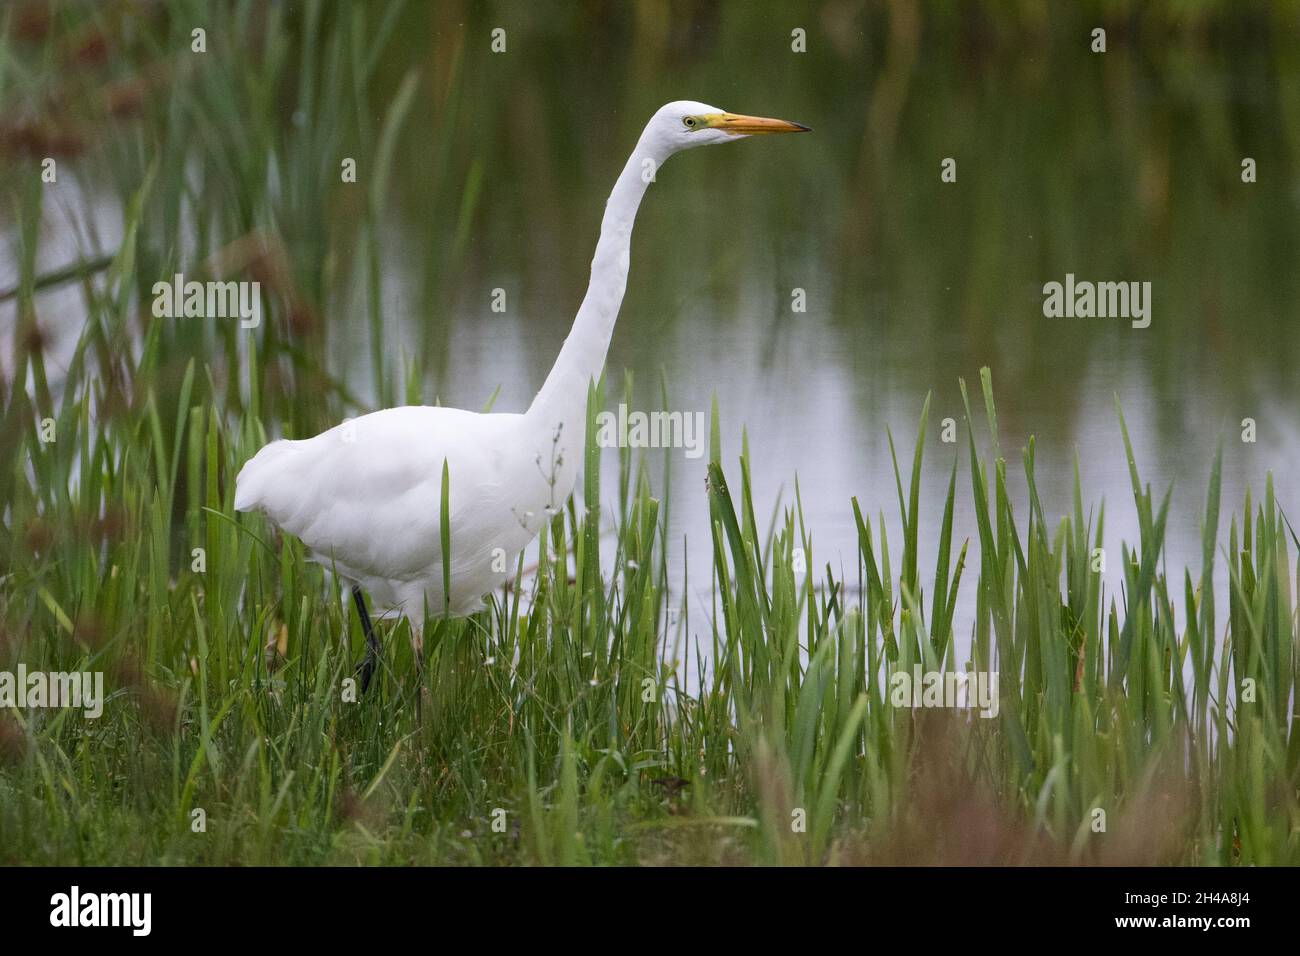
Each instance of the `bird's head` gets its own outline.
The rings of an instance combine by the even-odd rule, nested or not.
[[[782,120],[732,113],[704,103],[684,100],[669,103],[659,109],[647,126],[644,136],[652,139],[654,145],[666,155],[693,147],[731,142],[754,135],[811,131],[807,126]]]

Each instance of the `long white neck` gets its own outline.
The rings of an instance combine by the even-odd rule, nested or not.
[[[637,210],[654,172],[667,156],[643,136],[627,162],[608,199],[593,260],[588,289],[556,361],[527,414],[529,428],[550,436],[560,430],[567,448],[580,451],[583,438],[586,401],[589,383],[601,375],[625,289],[628,272],[631,236]]]

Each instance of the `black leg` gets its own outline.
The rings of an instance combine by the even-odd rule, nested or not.
[[[417,715],[417,723],[422,726],[422,703],[424,691],[424,660],[422,632],[416,632],[412,623],[413,632],[412,648],[416,663],[417,671],[417,691],[416,695]]]
[[[367,610],[362,592],[359,586],[353,586],[352,595],[359,614],[366,640],[366,655],[362,662],[358,665],[357,670],[361,683],[361,688],[363,695],[367,690],[379,659],[380,643],[374,631],[373,625]]]

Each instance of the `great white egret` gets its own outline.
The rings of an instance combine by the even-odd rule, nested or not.
[[[236,479],[235,510],[263,512],[275,525],[301,539],[319,560],[349,580],[366,635],[367,655],[359,670],[364,689],[378,660],[379,648],[361,592],[364,587],[379,606],[408,617],[417,654],[425,610],[464,617],[482,607],[484,596],[507,580],[518,556],[573,490],[581,458],[588,384],[600,376],[625,289],[632,230],[638,207],[655,171],[674,153],[698,146],[728,143],[753,135],[807,131],[807,127],[787,121],[734,114],[699,102],[678,100],[659,109],[649,121],[607,200],[587,292],[552,370],[526,413],[479,413],[444,407],[412,406],[382,410],[345,422],[309,439],[271,441],[244,465]],[[444,593],[442,510],[444,467],[447,475],[451,593]]]

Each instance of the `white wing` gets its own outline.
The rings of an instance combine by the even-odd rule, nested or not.
[[[297,536],[324,561],[332,560],[356,574],[399,582],[441,576],[442,548],[440,526],[443,464],[449,469],[449,505],[452,533],[452,575],[457,587],[479,588],[479,570],[498,546],[514,552],[531,537],[516,516],[520,443],[517,436],[522,415],[479,414],[456,409],[414,406],[379,411],[342,424],[308,440],[272,442],[243,467],[236,480],[235,510],[260,510],[285,531]],[[480,595],[494,584],[485,579]]]

